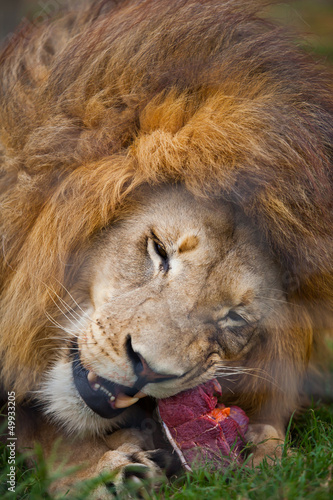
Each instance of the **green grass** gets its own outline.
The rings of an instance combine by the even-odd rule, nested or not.
[[[333,63],[333,38],[332,34],[333,16],[333,4],[332,0],[292,0],[290,1],[280,1],[275,5],[268,9],[268,16],[276,20],[283,25],[290,27],[292,31],[296,29],[305,41],[305,49],[313,52],[325,61]],[[60,0],[48,3],[47,1],[43,2],[39,0],[22,0],[21,11],[20,13],[21,17],[25,15],[31,18],[39,12],[44,16],[49,10],[51,14],[59,7],[66,4],[66,0]]]
[[[223,472],[210,473],[202,469],[191,474],[186,474],[171,482],[160,486],[157,492],[151,492],[149,486],[140,490],[141,498],[156,500],[194,500],[201,499],[214,500],[227,499],[240,500],[249,499],[253,500],[280,499],[299,499],[328,500],[333,498],[333,405],[318,405],[308,410],[299,418],[291,422],[283,458],[272,467],[266,462],[256,469],[244,465],[234,470],[227,470]],[[7,461],[7,453],[3,445],[0,451],[2,469],[0,480],[0,498],[4,500],[15,499],[27,499],[32,500],[51,499],[47,492],[50,482],[63,473],[59,470],[50,475],[39,450],[35,469],[30,469],[24,465],[22,455],[17,458],[17,485],[15,495],[8,492],[6,487]],[[99,482],[95,480],[85,485],[79,492],[61,497],[72,500],[90,498],[92,488]],[[133,485],[129,484],[128,489],[134,496]],[[128,491],[119,497],[129,498]]]
[[[333,38],[332,34],[333,18],[333,4],[331,0],[294,0],[289,2],[280,2],[269,10],[271,17],[277,20],[282,24],[287,26],[293,31],[299,32],[301,37],[304,41],[302,44],[306,50],[314,53],[326,62],[333,63]]]

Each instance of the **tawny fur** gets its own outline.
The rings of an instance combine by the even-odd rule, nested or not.
[[[293,304],[298,327],[289,332],[276,330],[274,350],[259,355],[253,365],[270,366],[284,353],[293,353],[298,371],[305,369],[313,347],[331,325],[333,304],[332,199],[332,162],[333,106],[331,91],[322,72],[287,39],[285,33],[256,17],[256,1],[146,1],[97,2],[90,10],[64,14],[61,18],[32,27],[11,40],[1,56],[0,118],[1,198],[1,300],[0,345],[3,386],[21,397],[36,386],[53,360],[54,348],[60,345],[48,328],[49,322],[46,312],[56,319],[59,312],[52,301],[56,294],[65,299],[96,235],[125,211],[128,196],[143,184],[182,183],[192,192],[203,197],[218,195],[236,204],[261,232],[280,268],[288,300]],[[242,388],[244,408],[258,405],[260,379],[251,378]],[[286,382],[295,376],[292,372],[284,374]]]

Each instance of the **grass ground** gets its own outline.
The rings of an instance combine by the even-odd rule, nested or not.
[[[196,471],[192,474],[185,474],[172,482],[159,487],[158,492],[149,492],[149,487],[140,490],[141,498],[155,500],[221,500],[237,500],[296,499],[331,500],[333,496],[333,405],[321,405],[314,406],[297,419],[292,421],[286,442],[284,457],[272,467],[266,462],[256,469],[245,466],[239,467],[234,471],[228,470],[224,472],[210,473],[203,469]],[[51,480],[57,477],[58,471],[52,477],[48,474],[44,460],[40,454],[34,469],[30,469],[23,465],[23,456],[17,456],[17,485],[15,494],[7,491],[7,451],[3,445],[0,454],[2,472],[0,476],[0,496],[2,500],[21,499],[31,500],[52,499],[46,492]],[[88,484],[81,492],[63,497],[70,500],[79,500],[90,497],[91,485]],[[119,498],[129,498],[128,491],[134,495],[134,486],[128,483],[128,490]]]

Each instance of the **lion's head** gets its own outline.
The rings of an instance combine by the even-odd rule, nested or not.
[[[229,395],[251,413],[286,416],[296,403],[299,385],[314,345],[332,316],[332,167],[333,105],[330,91],[321,73],[271,26],[256,17],[251,2],[158,1],[98,2],[87,12],[75,12],[31,28],[11,41],[1,57],[0,114],[2,263],[0,343],[3,387],[15,390],[20,398],[39,396],[56,419],[71,428],[93,431],[108,428],[120,412],[144,392],[159,399],[206,381],[227,366],[233,379]]]
[[[63,302],[64,318],[61,322],[68,348],[61,351],[44,384],[41,399],[49,403],[48,411],[73,429],[108,427],[110,423],[95,416],[94,412],[106,418],[116,417],[122,410],[137,401],[136,393],[160,398],[169,396],[210,379],[218,374],[233,376],[233,363],[244,365],[247,359],[260,356],[258,349],[269,350],[279,339],[267,339],[277,334],[278,328],[290,328],[290,316],[284,296],[278,267],[269,256],[267,248],[249,222],[231,205],[219,199],[211,201],[197,199],[181,186],[152,190],[148,188],[133,201],[133,205],[124,218],[105,230],[92,247],[73,294],[79,297],[80,306],[74,303],[72,310]],[[254,370],[253,376],[264,376]]]

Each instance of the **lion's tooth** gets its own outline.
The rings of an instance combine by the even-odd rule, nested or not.
[[[89,371],[88,375],[87,376],[88,381],[92,384],[95,382],[97,382],[98,378],[97,374],[93,373],[95,372]]]
[[[139,399],[143,398],[147,396],[147,394],[143,393],[145,392],[140,391],[134,395],[134,398],[138,398]]]
[[[131,397],[126,395],[122,393],[119,393],[114,403],[114,407],[118,409],[128,407],[136,403],[139,399],[140,398],[135,397]]]
[[[90,370],[87,376],[87,379],[92,389],[96,391],[101,388],[101,386],[98,382],[98,375],[91,371]]]

